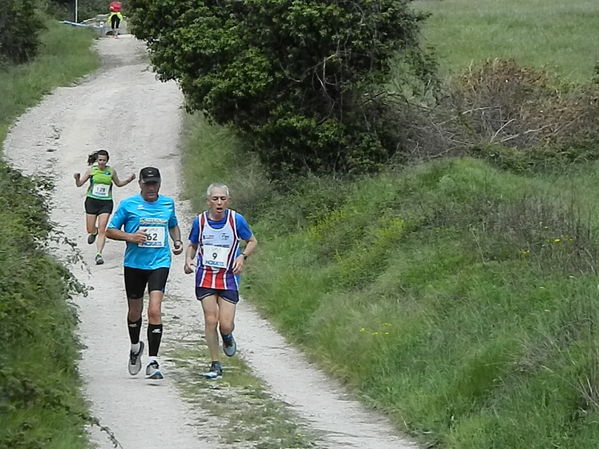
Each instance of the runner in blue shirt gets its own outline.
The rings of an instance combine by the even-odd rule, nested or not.
[[[169,246],[169,235],[174,243],[172,251],[176,256],[184,250],[175,210],[175,205],[172,199],[158,194],[161,183],[160,171],[153,167],[145,167],[140,171],[139,182],[141,193],[123,200],[111,220],[106,233],[108,238],[127,242],[124,259],[124,276],[126,293],[128,301],[128,311],[127,320],[131,344],[128,367],[130,375],[136,375],[140,370],[144,344],[140,339],[144,292],[147,285],[149,295],[147,336],[149,348],[149,362],[146,369],[146,377],[152,379],[162,379],[163,375],[159,367],[158,354],[162,334],[161,305],[171,263],[171,256]]]

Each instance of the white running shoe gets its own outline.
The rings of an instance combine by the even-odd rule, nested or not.
[[[161,380],[165,378],[160,370],[160,368],[158,362],[155,360],[148,364],[148,365],[146,369],[146,379]]]

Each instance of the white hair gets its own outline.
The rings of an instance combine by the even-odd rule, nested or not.
[[[226,196],[230,198],[230,192],[228,186],[224,184],[220,183],[213,183],[208,186],[206,193],[208,199],[209,198],[211,197],[214,190],[217,189],[222,189],[226,192]]]

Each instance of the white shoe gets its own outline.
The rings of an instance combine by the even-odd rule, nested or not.
[[[146,378],[148,379],[161,380],[165,378],[160,370],[160,368],[158,362],[155,360],[146,366]]]

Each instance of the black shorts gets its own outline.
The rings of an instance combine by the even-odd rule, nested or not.
[[[112,14],[110,18],[111,26],[111,28],[119,28],[120,22],[121,21],[120,17],[116,14]]]
[[[85,204],[85,210],[87,214],[96,215],[105,214],[103,213],[111,214],[113,210],[113,199],[107,200],[102,200],[90,197],[86,197]]]
[[[169,268],[159,268],[152,270],[148,270],[126,267],[124,267],[124,274],[126,294],[128,299],[139,299],[143,298],[144,292],[147,284],[148,292],[150,292],[158,290],[164,292],[169,272]]]
[[[200,287],[196,287],[196,298],[201,301],[203,299],[208,296],[216,295],[233,304],[237,304],[239,301],[239,294],[237,290],[233,290],[215,289]]]

